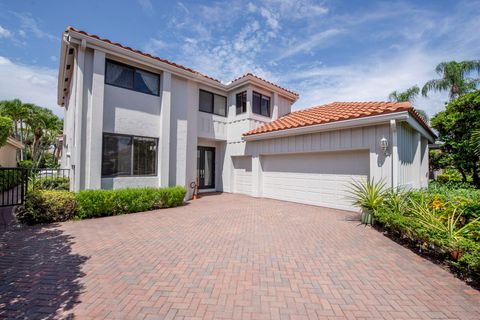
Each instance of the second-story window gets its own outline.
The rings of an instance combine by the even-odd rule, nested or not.
[[[227,116],[227,98],[223,96],[212,93],[204,90],[200,90],[199,97],[199,110],[203,112],[211,113],[222,116]]]
[[[108,84],[153,95],[159,95],[159,86],[160,80],[159,75],[116,62],[107,59],[106,64],[105,83]]]
[[[270,117],[270,97],[261,94],[256,92],[253,92],[252,112],[258,114],[265,116]]]
[[[238,93],[236,96],[236,113],[237,115],[246,112],[247,94],[245,90],[244,92]]]

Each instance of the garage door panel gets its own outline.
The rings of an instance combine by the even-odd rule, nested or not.
[[[356,151],[352,152],[319,153],[303,154],[293,154],[277,156],[263,156],[263,195],[270,198],[323,206],[349,210],[357,210],[351,204],[348,191],[352,182],[367,179],[369,171],[369,158],[368,151]]]
[[[233,170],[234,192],[237,193],[247,194],[250,195],[252,188],[252,162],[251,157],[243,156],[232,157],[233,166]]]

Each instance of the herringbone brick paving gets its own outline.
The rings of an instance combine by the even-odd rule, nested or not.
[[[357,225],[354,213],[265,199],[257,199],[240,195],[223,194],[204,197],[185,206],[172,209],[58,224],[51,226],[11,230],[0,238],[0,318],[151,319],[418,319],[480,319],[480,294],[444,270],[384,237],[377,231]]]

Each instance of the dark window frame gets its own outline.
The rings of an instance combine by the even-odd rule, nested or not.
[[[103,132],[102,137],[102,153],[101,174],[101,178],[129,177],[149,177],[158,176],[158,170],[159,148],[159,138],[144,136],[124,134],[115,133],[107,132]],[[130,174],[119,174],[105,175],[103,174],[104,156],[104,140],[105,136],[110,136],[129,137],[131,140],[130,156],[131,160],[130,165]],[[151,174],[133,174],[134,170],[134,138],[145,138],[154,140],[156,149],[155,156],[155,172]]]
[[[254,113],[258,115],[270,118],[271,116],[271,98],[270,96],[259,93],[260,92],[253,91],[252,98],[255,94],[258,95],[259,95],[260,99],[259,98],[260,104],[259,109],[260,113],[254,112],[255,107],[254,106],[253,104],[254,100],[252,99],[252,113]],[[268,105],[267,110],[268,115],[266,115],[262,114],[262,102],[263,98],[267,98],[268,100]]]
[[[156,96],[160,96],[161,83],[161,79],[160,74],[156,73],[140,68],[135,67],[121,62],[115,61],[117,60],[106,59],[105,66],[105,73],[104,82],[105,84],[120,88],[129,90],[141,93]],[[133,87],[123,86],[116,84],[107,82],[107,69],[108,63],[116,64],[123,67],[130,69],[133,71],[133,77],[132,81]],[[158,89],[157,87],[158,93],[156,94],[142,91],[135,88],[135,75],[137,70],[148,73],[157,77],[158,81]]]
[[[242,114],[247,112],[247,92],[245,91],[243,91],[236,94],[236,115]],[[239,96],[242,96],[241,106],[239,106]],[[243,99],[244,96],[244,101]]]
[[[224,117],[228,117],[228,108],[227,106],[228,104],[227,99],[228,101],[227,97],[219,94],[202,89],[199,89],[199,111],[202,112],[206,113],[213,114]],[[212,97],[211,102],[212,100],[211,109],[211,113],[210,111],[200,110],[200,98],[201,92],[211,94]],[[220,113],[215,113],[215,96],[219,96],[220,97],[225,98],[225,115],[219,114]]]

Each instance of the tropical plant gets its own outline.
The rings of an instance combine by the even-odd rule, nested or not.
[[[475,131],[480,130],[480,90],[466,94],[452,101],[447,105],[445,110],[434,116],[431,121],[432,125],[439,133],[439,138],[443,143],[441,148],[442,152],[446,155],[453,166],[461,173],[463,181],[467,182],[470,176],[473,183],[477,188],[480,188],[480,156],[476,152],[475,144],[471,142],[475,141],[475,135],[472,135]]]
[[[388,98],[390,101],[399,102],[409,102],[413,104],[420,92],[420,91],[419,87],[415,85],[409,88],[404,91],[394,91],[389,94]],[[429,118],[427,114],[424,110],[418,109],[416,108],[417,113],[427,122],[429,121]]]
[[[480,129],[479,129],[472,131],[472,142],[474,149],[475,154],[480,157]]]
[[[374,179],[370,180],[366,180],[356,181],[352,182],[351,187],[349,191],[351,200],[353,205],[358,207],[362,209],[362,223],[368,224],[372,224],[376,209],[381,205],[383,201],[386,183],[382,181],[377,182],[376,183]]]
[[[437,74],[441,75],[441,79],[434,79],[426,82],[422,89],[422,95],[427,96],[430,91],[449,91],[450,99],[452,100],[470,91],[475,90],[477,85],[480,81],[480,79],[468,77],[469,75],[475,72],[480,75],[480,60],[472,60],[468,61],[457,62],[455,61],[443,62],[437,65],[436,70]]]
[[[5,145],[6,142],[9,136],[11,135],[12,131],[13,122],[10,118],[6,117],[0,117],[0,147],[4,145]]]

